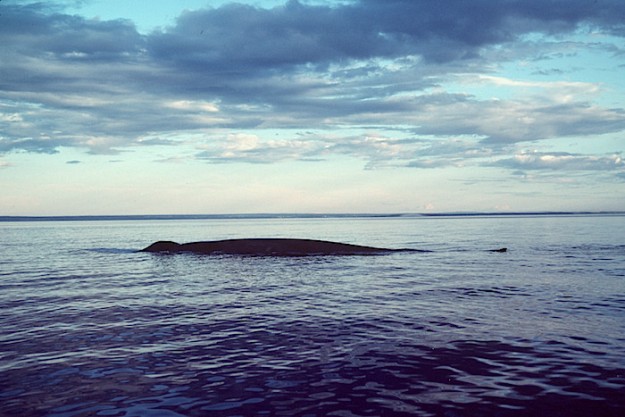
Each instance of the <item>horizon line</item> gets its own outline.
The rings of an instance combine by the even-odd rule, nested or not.
[[[399,212],[384,213],[350,212],[311,213],[307,212],[247,213],[190,214],[134,214],[126,215],[122,214],[88,215],[0,215],[0,222],[21,221],[81,221],[126,220],[187,220],[252,219],[270,219],[289,218],[293,219],[318,218],[386,218],[451,217],[530,216],[571,216],[594,215],[625,215],[625,211],[565,211],[559,210],[557,211],[467,211],[443,212]]]

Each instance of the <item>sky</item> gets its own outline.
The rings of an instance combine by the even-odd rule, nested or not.
[[[621,0],[421,0],[162,1],[94,0],[42,1],[0,0],[0,215],[212,214],[223,213],[366,213],[577,211],[625,211],[625,3]]]

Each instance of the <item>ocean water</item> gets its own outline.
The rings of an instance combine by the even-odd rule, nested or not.
[[[234,416],[625,416],[625,215],[456,217],[204,219],[0,222],[0,416],[92,416],[127,417]],[[432,250],[428,253],[396,253],[375,256],[269,257],[162,255],[135,252],[156,240],[195,241],[239,237],[302,237],[397,248],[404,247]],[[507,253],[487,252],[505,245]]]

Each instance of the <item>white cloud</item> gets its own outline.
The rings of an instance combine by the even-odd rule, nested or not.
[[[180,110],[195,112],[207,112],[211,113],[219,111],[219,107],[216,104],[204,101],[184,100],[177,100],[173,101],[169,101],[164,103],[164,107],[173,109]]]
[[[553,100],[546,94],[539,100],[520,99],[502,100],[475,100],[467,96],[447,97],[452,98],[441,103],[427,97],[423,98],[424,111],[418,113],[413,116],[413,123],[420,126],[417,131],[422,134],[445,135],[478,135],[484,137],[487,142],[504,144],[572,136],[592,136],[605,133],[622,131],[625,127],[625,111],[621,109],[610,109],[584,102],[568,103],[564,104]]]
[[[528,170],[550,170],[573,171],[621,171],[625,170],[625,164],[621,156],[618,154],[606,156],[593,156],[558,153],[525,152],[514,155],[513,158],[499,160],[494,165],[515,169]]]
[[[501,76],[483,75],[470,75],[467,77],[461,77],[459,82],[471,85],[472,84],[487,86],[491,85],[499,87],[508,87],[517,90],[517,94],[527,97],[532,96],[538,99],[543,99],[547,98],[551,102],[565,104],[579,102],[597,97],[601,91],[600,83],[565,81],[542,81],[513,79]]]

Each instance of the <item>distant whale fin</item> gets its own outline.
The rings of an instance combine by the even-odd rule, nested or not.
[[[507,252],[508,249],[505,247],[503,247],[498,249],[494,249],[488,250],[491,252],[496,252],[503,253]]]

